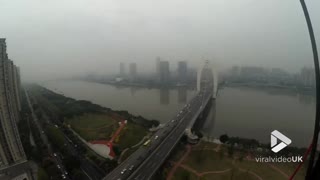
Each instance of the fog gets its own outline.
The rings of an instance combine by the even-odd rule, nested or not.
[[[6,38],[9,56],[21,69],[23,81],[35,81],[67,77],[89,73],[108,74],[118,71],[119,62],[136,62],[138,66],[138,72],[152,72],[155,68],[155,58],[159,56],[174,63],[180,60],[186,60],[194,67],[205,59],[209,59],[218,70],[233,65],[246,65],[272,67],[280,67],[292,72],[298,71],[302,66],[313,66],[311,47],[307,28],[299,0],[163,0],[159,1],[149,0],[110,0],[106,1],[98,0],[56,0],[52,1],[38,0],[21,1],[17,0],[0,0],[0,37]],[[315,0],[306,0],[314,27],[319,50],[320,42],[320,2]]]

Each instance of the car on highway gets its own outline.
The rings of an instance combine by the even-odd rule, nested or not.
[[[150,144],[151,140],[150,139],[148,140],[142,145],[147,146]]]
[[[127,170],[128,169],[123,169],[121,172],[121,174],[124,174]]]
[[[155,138],[155,140],[158,139],[158,135],[156,135]]]
[[[129,169],[131,172],[133,170],[134,166],[135,165],[131,165]]]

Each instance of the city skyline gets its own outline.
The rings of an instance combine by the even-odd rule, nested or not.
[[[156,2],[141,0],[137,3],[112,1],[91,3],[81,0],[74,3],[68,3],[60,1],[46,2],[32,0],[27,3],[23,3],[12,0],[5,0],[0,8],[3,13],[0,19],[2,23],[2,36],[10,39],[10,55],[22,69],[23,78],[29,81],[44,80],[67,77],[94,72],[101,73],[106,72],[115,73],[118,62],[135,62],[146,68],[140,69],[153,71],[154,58],[158,56],[171,61],[187,60],[190,67],[194,67],[205,58],[211,60],[218,69],[223,69],[234,64],[270,67],[279,67],[291,72],[297,71],[304,66],[312,67],[313,65],[308,33],[302,11],[298,1],[284,0],[285,1],[267,0],[257,3],[247,0],[237,2],[209,1],[183,3],[179,0],[171,1]],[[311,18],[314,23],[315,37],[319,42],[320,18],[317,8],[320,6],[318,1],[308,1]],[[72,68],[72,64],[77,64],[77,68]],[[19,17],[26,17],[25,21]],[[18,30],[23,29],[23,34]],[[33,71],[36,66],[37,72]],[[62,3],[64,8],[60,8]],[[27,19],[30,23],[26,24]]]

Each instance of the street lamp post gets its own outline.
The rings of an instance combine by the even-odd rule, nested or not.
[[[315,179],[319,179],[319,172],[317,172],[317,169],[320,168],[320,160],[319,158],[315,166],[314,165],[315,154],[316,152],[318,142],[320,125],[319,123],[320,121],[320,92],[320,77],[319,62],[317,48],[315,39],[312,25],[308,10],[304,0],[300,0],[301,5],[303,10],[307,25],[310,37],[312,47],[314,63],[315,70],[316,90],[316,109],[315,122],[313,138],[311,146],[312,146],[311,151],[311,153],[309,159],[309,163],[306,176],[306,180]]]

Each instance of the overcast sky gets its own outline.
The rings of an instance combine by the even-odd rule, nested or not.
[[[305,21],[299,0],[157,0],[24,0],[0,0],[0,37],[7,38],[7,43],[9,56],[21,69],[23,80],[39,80],[63,77],[85,73],[110,73],[118,71],[119,62],[137,62],[139,71],[154,70],[155,58],[159,56],[174,63],[179,60],[188,60],[190,65],[196,65],[204,59],[210,59],[218,69],[233,65],[247,65],[273,67],[280,67],[290,71],[297,71],[303,66],[313,66],[311,46]],[[320,2],[316,0],[306,0],[313,23],[319,50],[320,42]]]

